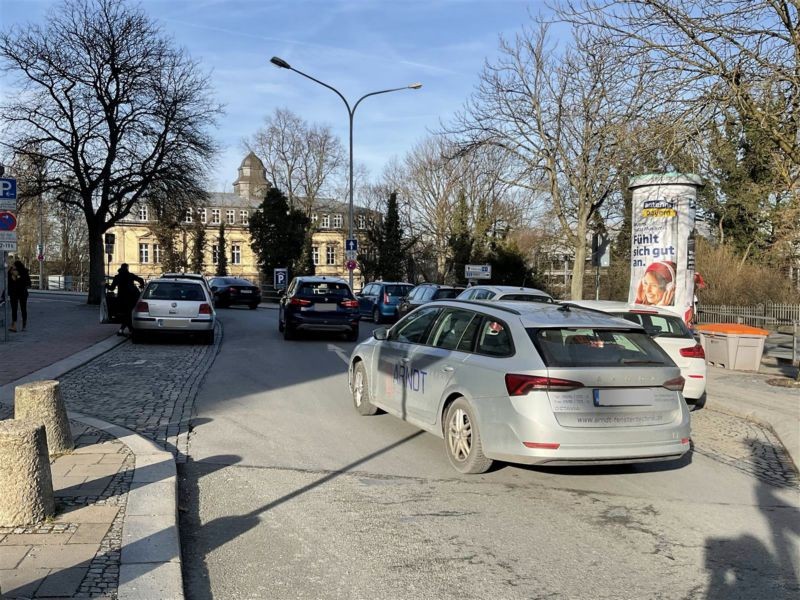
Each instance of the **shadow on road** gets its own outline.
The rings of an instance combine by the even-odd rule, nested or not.
[[[267,503],[245,514],[221,517],[204,524],[201,520],[199,501],[200,496],[199,479],[219,469],[232,466],[232,463],[212,464],[213,459],[179,465],[180,492],[182,512],[180,520],[183,559],[184,585],[186,597],[195,600],[204,600],[213,598],[206,559],[211,552],[244,534],[259,524],[261,515],[344,474],[373,459],[397,448],[422,435],[424,431],[418,431],[327,474],[306,485]]]

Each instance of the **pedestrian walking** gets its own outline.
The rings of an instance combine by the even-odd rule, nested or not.
[[[18,313],[21,313],[22,321],[21,331],[25,331],[27,326],[27,309],[28,289],[31,285],[30,275],[27,269],[18,259],[9,267],[7,289],[12,311],[12,324],[8,331],[17,332],[17,327]]]
[[[127,263],[123,263],[118,270],[117,275],[115,275],[109,288],[111,290],[117,290],[117,304],[120,315],[121,325],[117,335],[124,335],[126,327],[130,333],[132,330],[132,311],[138,301],[140,290],[136,285],[137,282],[141,288],[144,286],[144,280],[140,277],[130,272]]]

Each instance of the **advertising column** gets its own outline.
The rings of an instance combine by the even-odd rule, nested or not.
[[[703,185],[700,176],[689,174],[668,173],[644,175],[632,178],[629,187],[633,191],[632,208],[631,277],[628,302],[642,304],[670,307],[688,323],[693,321],[695,259],[694,242],[697,189]]]

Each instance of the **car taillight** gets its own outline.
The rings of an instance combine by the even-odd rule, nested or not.
[[[237,288],[233,287],[229,287],[229,292],[234,293],[238,291]]]
[[[705,354],[703,348],[700,344],[696,344],[695,346],[691,347],[681,348],[679,351],[681,356],[689,358],[694,358],[705,359]]]
[[[353,299],[349,299],[341,302],[341,306],[345,308],[358,308],[359,304],[357,300]]]
[[[389,304],[390,301],[389,296],[386,292],[385,294],[384,292],[383,299],[384,304]]]
[[[302,299],[294,297],[290,299],[289,303],[290,305],[299,306],[309,306],[311,303],[311,301]]]
[[[135,312],[142,313],[149,313],[149,307],[148,303],[143,301],[139,301],[136,306],[135,311]]]
[[[510,396],[521,396],[525,395],[531,391],[538,390],[567,391],[582,388],[583,384],[579,382],[548,377],[514,374],[506,374],[505,377],[506,388]]]
[[[212,310],[210,305],[206,303],[202,303],[199,308],[199,309],[198,313],[202,315],[210,315],[212,314]]]
[[[665,381],[661,386],[672,391],[683,391],[685,383],[685,379],[681,376]]]

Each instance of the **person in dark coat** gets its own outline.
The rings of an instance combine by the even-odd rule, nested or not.
[[[122,263],[109,288],[111,290],[117,289],[118,308],[120,312],[121,326],[117,335],[124,335],[126,327],[129,331],[132,331],[132,311],[136,304],[140,294],[140,290],[136,287],[135,283],[142,287],[144,286],[144,280],[140,277],[130,272],[127,263]]]
[[[8,281],[7,288],[12,310],[12,323],[9,331],[16,332],[17,328],[18,310],[21,314],[22,320],[22,331],[25,331],[27,324],[27,309],[28,289],[31,285],[30,276],[28,271],[21,262],[17,260],[10,267],[8,273]]]

